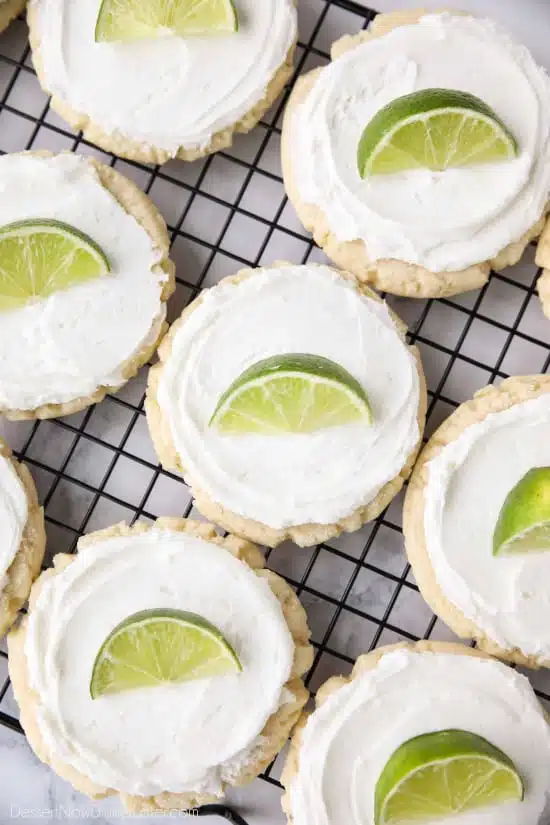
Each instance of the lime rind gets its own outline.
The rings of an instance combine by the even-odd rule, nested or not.
[[[362,178],[377,174],[386,174],[418,168],[442,171],[449,168],[511,159],[517,156],[518,144],[512,133],[493,110],[482,100],[469,93],[444,89],[424,89],[394,100],[377,112],[365,128],[358,145],[357,160],[359,173]]]
[[[243,372],[222,395],[208,424],[224,434],[248,434],[279,435],[283,433],[303,434],[360,420],[368,424],[372,423],[372,414],[367,395],[359,382],[345,369],[329,359],[314,355],[297,353],[276,356],[261,360]]]
[[[242,666],[234,649],[217,628],[202,616],[191,612],[164,608],[141,611],[126,618],[111,631],[103,643],[95,659],[90,682],[91,699],[128,690],[214,677],[242,671]]]
[[[46,298],[54,293],[102,276],[110,272],[109,260],[99,245],[83,232],[64,222],[48,219],[32,219],[10,223],[0,228],[0,310],[10,310],[20,308],[33,298]]]
[[[512,761],[508,756],[481,736],[460,730],[448,730],[421,735],[406,742],[395,751],[386,764],[378,780],[375,791],[375,825],[407,825],[412,822],[421,825],[435,819],[445,818],[455,814],[513,801],[521,802],[525,794],[525,786]]]
[[[238,31],[239,25],[236,9],[232,0],[103,0],[97,18],[95,30],[95,42],[130,42],[135,40],[155,38],[164,34],[174,34],[182,37],[234,33]]]

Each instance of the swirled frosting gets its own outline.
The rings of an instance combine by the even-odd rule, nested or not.
[[[417,24],[405,25],[354,48],[320,71],[304,102],[297,107],[289,127],[292,172],[301,201],[320,207],[327,218],[329,227],[339,241],[363,240],[371,260],[393,259],[421,265],[434,272],[458,270],[492,259],[509,244],[518,240],[538,221],[544,211],[550,189],[550,77],[536,64],[530,53],[490,20],[444,14],[423,16]],[[357,148],[363,130],[376,112],[399,96],[434,86],[474,93],[493,108],[519,141],[519,156],[512,161],[433,172],[423,169],[362,179],[357,172]]]
[[[95,43],[94,33],[101,0],[31,0],[31,10],[37,15],[36,28],[44,77],[48,89],[65,104],[88,118],[105,132],[176,154],[179,148],[193,149],[208,146],[214,134],[236,124],[264,98],[271,79],[284,62],[297,36],[297,15],[293,0],[235,0],[239,23],[238,33],[184,38],[171,35],[128,43]]]
[[[0,408],[32,410],[44,404],[58,404],[91,395],[100,387],[118,387],[125,381],[123,368],[149,341],[157,338],[165,316],[165,308],[161,300],[162,285],[167,276],[159,265],[162,255],[138,221],[126,211],[102,184],[95,169],[86,158],[68,154],[51,157],[20,154],[0,157],[0,226],[28,219],[53,219],[65,222],[88,235],[101,247],[111,264],[111,274],[54,293],[46,298],[33,300],[21,308],[0,313]]]
[[[425,489],[424,530],[427,550],[438,584],[446,598],[491,639],[507,649],[517,648],[527,655],[550,660],[550,601],[547,584],[550,577],[550,553],[528,553],[498,557],[492,553],[492,538],[500,510],[507,495],[531,468],[550,465],[550,394],[546,393],[538,398],[521,403],[501,412],[489,414],[484,420],[469,427],[428,463],[428,480]]]
[[[528,680],[499,662],[460,655],[397,650],[385,654],[374,669],[363,672],[350,683],[334,692],[310,717],[303,732],[299,755],[299,768],[289,787],[293,825],[374,825],[374,793],[378,778],[389,758],[400,745],[420,734],[449,729],[460,729],[482,736],[509,756],[525,782],[525,800],[459,815],[456,820],[465,825],[544,825],[550,812],[550,780],[547,767],[550,756],[550,729]],[[429,821],[434,825],[448,825],[450,818]]]
[[[229,782],[246,766],[254,762],[262,743],[260,734],[268,718],[286,701],[284,686],[292,669],[294,645],[279,603],[267,583],[223,548],[194,536],[156,528],[146,533],[102,539],[81,551],[74,562],[46,582],[29,619],[25,648],[30,684],[39,696],[37,724],[49,753],[100,786],[143,796],[167,791],[221,794],[222,782]],[[91,700],[89,684],[95,658],[107,635],[119,622],[139,611],[164,607],[196,612],[214,624],[234,648],[243,667],[242,672],[214,678],[135,690]]]
[[[275,528],[312,523],[329,524],[352,513],[358,507],[371,501],[384,485],[399,474],[419,439],[418,415],[420,384],[416,363],[386,305],[360,293],[353,282],[327,267],[315,266],[281,266],[259,271],[240,283],[224,283],[204,293],[200,303],[175,331],[169,356],[164,365],[157,394],[188,481],[227,509]],[[265,358],[286,353],[308,353],[323,356],[344,367],[361,383],[369,396],[375,420],[371,427],[362,423],[334,427],[305,435],[257,436],[253,435],[233,437],[220,434],[208,424],[222,393],[245,369]]]

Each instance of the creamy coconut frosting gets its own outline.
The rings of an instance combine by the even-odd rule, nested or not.
[[[447,446],[428,464],[428,480],[425,489],[424,529],[427,549],[438,584],[446,598],[490,638],[506,649],[517,648],[525,654],[550,659],[550,600],[548,590],[550,575],[550,552],[494,557],[492,553],[493,532],[505,497],[531,468],[550,465],[550,393],[537,398],[514,406],[505,411],[488,415],[482,422],[472,425]]]
[[[420,392],[416,361],[406,346],[385,304],[363,296],[352,282],[327,267],[285,266],[261,271],[236,285],[227,282],[204,293],[200,304],[178,328],[158,386],[158,401],[169,423],[172,437],[189,482],[227,509],[273,528],[313,523],[330,524],[372,500],[383,486],[398,475],[419,439],[417,416]],[[208,424],[222,393],[245,369],[265,358],[286,353],[306,353],[324,356],[341,365],[361,383],[369,396],[374,418],[373,426],[360,423],[325,429],[307,435],[237,436],[221,435]]]
[[[293,825],[374,825],[374,793],[377,780],[387,761],[398,747],[416,735],[447,729],[462,729],[482,736],[509,756],[526,784],[525,800],[458,816],[460,825],[543,825],[549,812],[550,784],[547,765],[550,758],[550,730],[527,679],[498,662],[442,653],[422,653],[399,650],[385,654],[373,670],[365,672],[330,696],[310,717],[303,732],[299,756],[299,769],[289,788]],[[433,821],[433,825],[448,825],[448,819]]]
[[[0,594],[4,586],[6,574],[19,548],[27,520],[28,510],[27,496],[24,487],[11,462],[5,457],[0,455],[0,527],[1,531],[0,550]]]
[[[417,24],[403,26],[351,50],[320,72],[304,103],[298,106],[290,125],[292,170],[301,200],[321,208],[337,241],[364,240],[371,260],[393,259],[421,265],[434,272],[458,270],[492,259],[509,244],[518,240],[541,218],[550,190],[550,79],[544,70],[536,65],[530,53],[489,20],[446,14],[424,16]],[[357,172],[357,148],[363,130],[376,112],[399,96],[434,86],[474,93],[491,106],[519,141],[519,156],[512,161],[437,172],[416,170],[362,180]]]
[[[0,226],[21,220],[43,218],[63,221],[90,236],[103,250],[110,261],[112,272],[108,275],[31,302],[22,308],[1,313],[0,330],[0,406],[4,408],[32,410],[44,404],[56,404],[91,395],[99,386],[119,386],[124,380],[122,366],[158,335],[165,313],[161,298],[162,282],[166,276],[159,266],[161,254],[147,233],[101,184],[96,171],[85,158],[66,154],[47,158],[28,155],[6,155],[0,158]]]
[[[176,154],[179,148],[200,148],[208,145],[214,134],[237,123],[265,96],[270,80],[284,62],[297,34],[297,15],[292,0],[237,0],[235,4],[239,22],[239,32],[223,35],[183,38],[170,35],[127,43],[95,43],[94,33],[101,0],[32,0],[31,8],[37,15],[37,27],[45,84],[54,95],[74,110],[85,115],[106,133],[118,135]]]
[[[46,582],[29,619],[25,650],[31,686],[41,698],[37,715],[39,729],[50,755],[73,767],[99,785],[134,794],[149,795],[165,791],[221,794],[221,783],[235,776],[254,759],[266,720],[285,702],[287,691],[283,688],[291,673],[294,646],[279,603],[268,584],[226,550],[196,537],[157,528],[144,534],[106,539],[81,550],[74,563]],[[177,684],[129,691],[92,700],[89,686],[94,660],[105,638],[118,623],[135,612],[162,607],[196,612],[214,624],[234,648],[244,669],[241,673]]]

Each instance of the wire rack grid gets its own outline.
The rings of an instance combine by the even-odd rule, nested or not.
[[[326,260],[303,230],[285,196],[282,183],[279,154],[282,115],[289,90],[251,135],[239,137],[232,149],[193,164],[169,163],[161,168],[123,161],[99,150],[68,129],[49,107],[49,99],[40,89],[32,67],[25,23],[21,18],[0,37],[0,153],[28,149],[72,150],[98,157],[136,181],[161,209],[169,225],[179,282],[170,309],[172,320],[200,291],[243,266],[255,266],[283,258],[303,263]],[[143,410],[145,377],[144,371],[120,392],[83,413],[53,421],[0,425],[0,431],[32,471],[46,512],[49,553],[73,552],[80,535],[122,520],[151,519],[161,515],[197,515],[182,478],[159,468],[148,434]],[[422,638],[453,639],[452,634],[432,614],[420,596],[403,551],[401,528],[402,497],[398,497],[381,517],[357,532],[309,549],[296,549],[287,544],[267,553],[269,566],[287,578],[307,608],[316,656],[307,681],[312,692],[330,675],[349,672],[356,656],[381,644]],[[420,347],[429,388],[428,435],[461,402],[486,383],[497,382],[511,374],[545,372],[550,362],[550,323],[544,320],[535,291],[537,272],[532,248],[519,266],[494,274],[485,289],[447,300],[412,301],[392,298],[389,302],[410,326],[410,340]],[[327,63],[330,43],[343,34],[365,28],[376,13],[348,0],[299,0],[300,36],[295,75]],[[22,733],[7,673],[6,644],[0,645],[0,725]],[[544,672],[530,676],[542,700],[550,703],[550,674]],[[278,786],[281,757],[261,777],[267,782]],[[231,817],[230,810],[218,806],[216,812]]]

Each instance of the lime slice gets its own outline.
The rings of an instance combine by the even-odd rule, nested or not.
[[[0,310],[9,310],[19,308],[34,298],[45,298],[56,292],[104,275],[110,271],[109,261],[99,246],[87,236],[69,225],[53,220],[28,220],[10,224],[0,228]]]
[[[133,689],[214,677],[243,670],[234,650],[218,629],[205,619],[193,613],[169,609],[157,609],[139,612],[130,616],[113,629],[102,645],[94,663],[90,687],[92,699]]]
[[[95,36],[96,42],[105,42],[128,41],[153,38],[169,33],[181,36],[206,35],[220,33],[229,33],[238,31],[238,19],[232,0],[103,0],[96,23]]]
[[[373,175],[393,173],[416,168],[425,168],[436,171],[442,171],[448,168],[510,160],[518,155],[518,146],[515,138],[493,110],[479,98],[465,92],[442,89],[425,89],[396,99],[379,111],[366,126],[359,143],[357,161],[361,178]]]
[[[220,433],[235,435],[255,433],[266,435],[278,435],[284,433],[308,433],[328,427],[338,426],[358,421],[370,424],[372,417],[367,395],[357,380],[338,364],[326,358],[309,354],[287,354],[262,360],[243,372],[231,385],[221,397],[210,422]]]
[[[419,736],[408,741],[396,750],[386,764],[378,780],[375,791],[375,825],[405,825],[409,823],[426,823],[434,819],[440,820],[451,815],[497,805],[512,801],[522,801],[524,796],[523,782],[508,756],[480,736],[460,730],[447,730]]]
[[[550,550],[550,467],[539,467],[529,471],[508,494],[501,509],[493,535],[493,555],[507,555],[534,552],[542,552]]]

